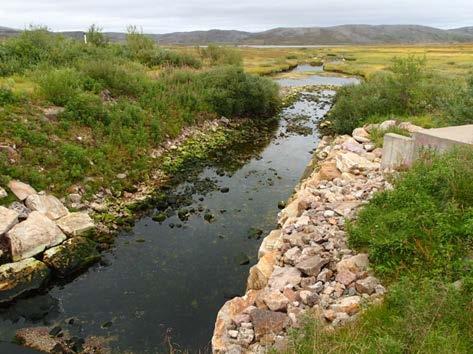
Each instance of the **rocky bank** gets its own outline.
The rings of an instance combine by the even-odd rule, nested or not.
[[[30,186],[19,181],[13,180],[7,186],[18,200],[6,207],[0,205],[0,303],[7,302],[28,291],[40,288],[45,285],[51,275],[66,276],[77,271],[98,260],[100,256],[97,250],[95,242],[85,236],[96,227],[87,212],[70,212],[57,197],[42,192],[38,192]],[[7,193],[1,188],[0,195],[6,198]]]
[[[381,300],[386,290],[370,272],[368,255],[356,253],[348,247],[345,226],[346,221],[355,219],[357,210],[378,191],[392,187],[385,177],[388,172],[381,169],[382,149],[377,148],[370,140],[370,129],[385,130],[397,124],[394,120],[378,125],[355,129],[352,136],[324,137],[318,145],[310,171],[297,188],[295,194],[278,216],[279,229],[273,230],[263,241],[259,250],[259,262],[250,269],[246,294],[226,302],[219,312],[216,321],[212,343],[213,353],[263,353],[269,348],[286,348],[288,328],[300,326],[305,315],[318,316],[327,326],[336,327],[354,319],[366,304]]]

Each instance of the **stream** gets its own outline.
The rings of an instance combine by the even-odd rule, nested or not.
[[[167,191],[170,195],[187,197],[186,210],[195,211],[184,217],[175,212],[162,222],[152,221],[152,211],[137,221],[131,230],[121,232],[111,250],[104,253],[102,261],[68,283],[55,285],[47,292],[20,299],[8,307],[0,308],[0,353],[30,353],[35,352],[8,344],[17,329],[32,326],[57,326],[83,338],[92,335],[108,338],[113,353],[149,353],[168,352],[171,348],[193,352],[208,352],[217,310],[230,298],[244,293],[249,269],[257,260],[257,252],[262,238],[275,228],[279,202],[289,198],[303,173],[318,142],[316,123],[329,111],[334,93],[331,89],[311,92],[304,92],[295,103],[281,112],[278,122],[270,130],[270,136],[262,143],[248,144],[223,152],[221,159],[224,163],[244,155],[236,169],[222,171],[221,166],[210,164],[202,169],[194,176]],[[281,86],[310,85],[342,85],[355,83],[353,78],[311,75],[303,78],[277,80]],[[301,66],[296,71],[318,70]]]

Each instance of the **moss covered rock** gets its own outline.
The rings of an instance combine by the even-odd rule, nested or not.
[[[33,258],[29,258],[18,262],[10,263],[0,266],[0,302],[7,302],[12,300],[23,293],[32,290],[42,287],[45,282],[49,277],[50,271],[44,263]]]
[[[88,238],[80,237],[75,237],[70,239],[69,239],[59,246],[49,249],[44,253],[43,260],[47,265],[61,276],[65,276],[81,270],[94,263],[100,259],[100,255],[96,248],[96,243]]]

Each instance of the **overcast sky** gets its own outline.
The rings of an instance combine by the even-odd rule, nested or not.
[[[205,30],[214,28],[256,31],[277,27],[329,26],[343,24],[419,24],[445,28],[473,26],[473,0],[303,0],[138,0],[0,0],[0,26],[19,28],[23,28],[31,24],[46,25],[53,30],[84,30],[94,22],[108,31],[124,31],[128,24],[136,25],[149,33],[160,33],[176,31]]]

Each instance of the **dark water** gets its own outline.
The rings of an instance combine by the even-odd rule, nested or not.
[[[174,348],[187,349],[192,352],[208,350],[217,311],[228,298],[244,293],[249,267],[256,262],[257,251],[262,240],[251,237],[257,228],[264,236],[276,226],[277,203],[290,197],[311,156],[310,152],[318,142],[315,124],[329,110],[334,91],[324,91],[320,93],[306,93],[292,106],[284,110],[272,138],[264,145],[243,147],[245,151],[253,149],[253,158],[247,160],[231,175],[223,175],[216,166],[207,166],[194,178],[179,185],[169,192],[185,194],[190,187],[193,191],[191,208],[209,211],[194,213],[183,223],[176,214],[160,224],[146,215],[136,223],[132,231],[121,233],[111,251],[104,254],[104,261],[65,285],[56,285],[47,293],[20,300],[11,306],[0,310],[0,341],[10,341],[18,328],[39,325],[58,325],[76,335],[84,337],[90,335],[110,337],[114,353],[153,353],[169,351],[168,343],[173,343]],[[239,149],[229,151],[225,159],[238,159]],[[210,212],[214,217],[213,223],[205,221],[203,215]],[[8,349],[0,344],[0,352],[15,352],[12,348]],[[195,185],[209,185],[213,188],[196,189]],[[71,318],[75,319],[72,325],[66,324]],[[220,188],[229,188],[227,193],[222,192]]]

